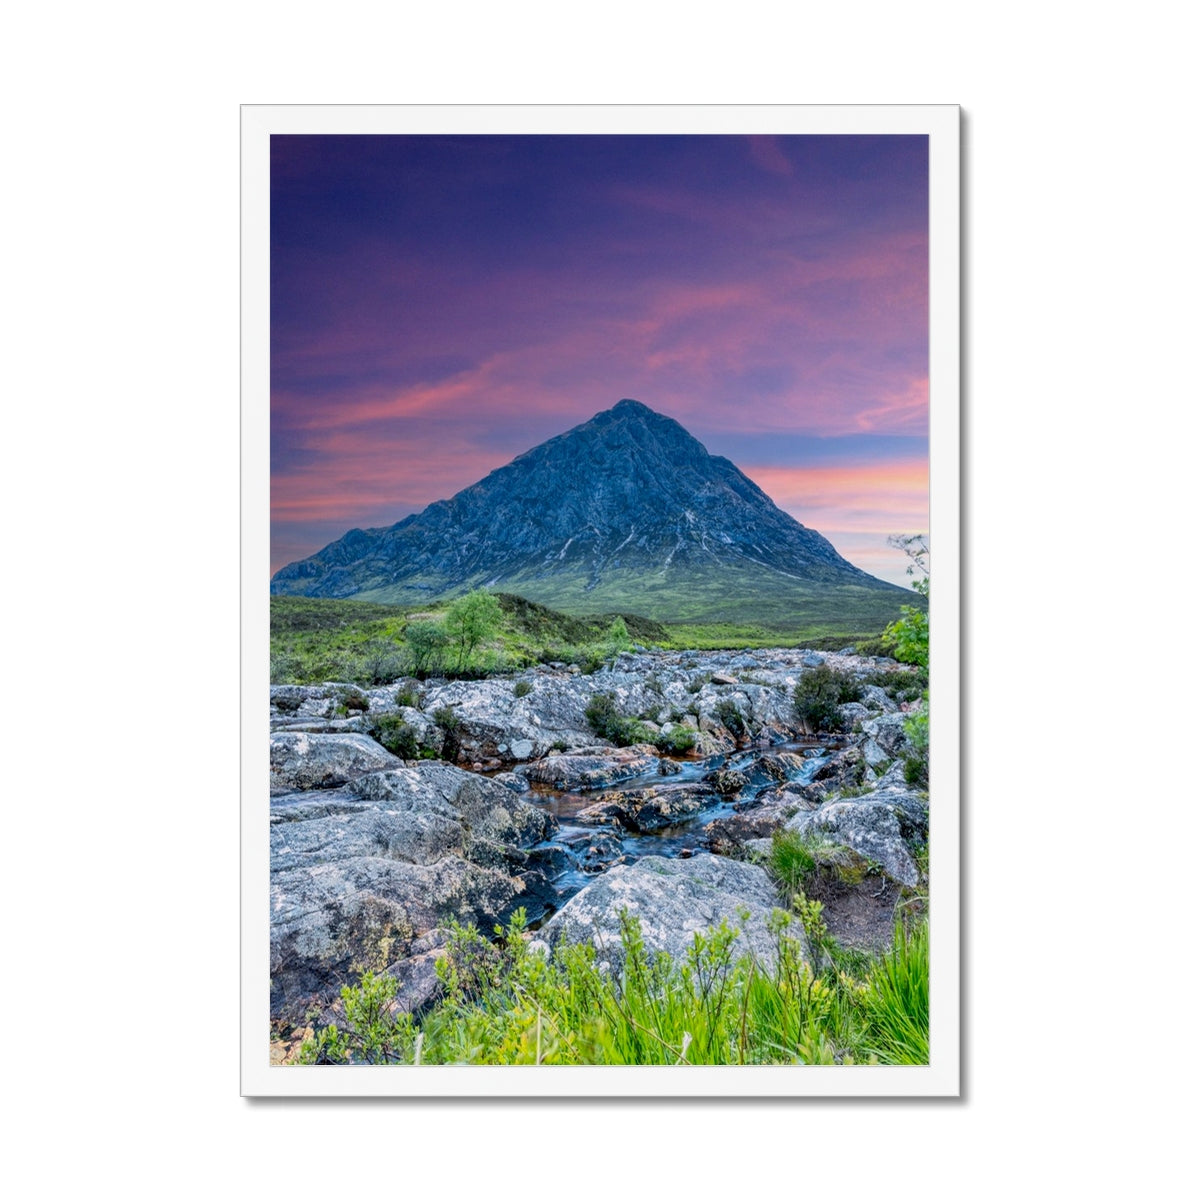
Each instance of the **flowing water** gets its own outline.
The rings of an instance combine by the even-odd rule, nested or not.
[[[828,740],[806,739],[701,759],[673,758],[679,772],[664,777],[656,769],[602,789],[585,791],[563,791],[535,784],[525,799],[548,809],[558,821],[558,829],[551,839],[536,848],[553,873],[553,896],[545,896],[546,910],[534,924],[540,924],[606,867],[646,856],[683,857],[706,852],[706,824],[719,817],[732,815],[762,791],[779,783],[774,778],[751,783],[735,795],[712,794],[710,801],[675,824],[649,831],[632,830],[616,825],[585,823],[576,819],[579,813],[601,801],[603,795],[652,788],[660,794],[698,784],[711,773],[723,767],[744,770],[761,757],[787,753],[804,758],[802,768],[788,772],[788,782],[807,783],[836,748]],[[589,860],[589,847],[601,852]]]

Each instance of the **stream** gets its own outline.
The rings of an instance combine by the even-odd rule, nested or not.
[[[531,928],[538,927],[595,877],[613,865],[646,856],[684,857],[707,852],[705,826],[715,819],[746,808],[760,792],[779,784],[779,779],[759,777],[733,795],[721,795],[714,791],[699,810],[687,814],[677,823],[650,830],[629,829],[623,825],[580,821],[577,816],[608,796],[649,788],[660,794],[696,786],[717,769],[745,770],[765,755],[792,754],[804,759],[802,768],[787,772],[787,782],[808,783],[839,746],[826,739],[811,738],[751,748],[698,760],[694,758],[669,758],[679,771],[665,776],[655,769],[597,790],[563,791],[541,784],[533,784],[525,799],[548,810],[558,821],[558,828],[552,837],[531,850],[552,880],[550,889],[537,888],[527,897]]]

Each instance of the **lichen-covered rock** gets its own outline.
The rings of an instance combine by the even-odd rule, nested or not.
[[[549,875],[562,867],[530,856],[528,849],[552,833],[554,820],[503,785],[439,761],[362,775],[318,805],[311,794],[279,798],[280,817],[271,826],[271,948],[273,1013],[297,1016],[310,999],[335,990],[361,968],[382,969],[407,956],[411,940],[449,917],[489,927],[522,904],[544,914]]]
[[[703,784],[680,784],[655,787],[605,792],[595,804],[579,812],[575,819],[583,824],[604,825],[618,825],[634,831],[649,832],[678,824],[721,799],[711,788]]]
[[[876,790],[862,797],[832,800],[814,811],[798,813],[787,822],[786,828],[804,835],[815,835],[837,844],[847,846],[863,857],[877,862],[888,877],[907,887],[914,887],[920,882],[920,872],[912,856],[911,844],[926,839],[928,827],[927,810],[917,793],[897,790]]]
[[[739,930],[736,952],[753,952],[764,964],[773,961],[775,942],[765,925],[768,917],[777,904],[776,892],[766,872],[757,866],[707,854],[685,859],[671,859],[654,856],[613,867],[574,896],[540,931],[539,936],[552,950],[562,943],[592,943],[599,959],[619,970],[625,961],[621,944],[621,912],[626,911],[639,921],[645,945],[651,954],[662,951],[681,962],[696,937],[724,920]]]
[[[514,773],[528,781],[567,791],[597,790],[650,773],[659,774],[665,765],[670,773],[679,769],[669,760],[663,760],[647,746],[637,746],[614,751],[570,754],[554,754],[533,763],[519,765]]]
[[[890,757],[895,758],[911,747],[904,729],[906,717],[904,713],[894,712],[871,718],[862,723],[862,732],[871,739]]]
[[[352,733],[326,734],[291,731],[278,731],[270,734],[270,788],[274,792],[338,787],[363,774],[401,765],[399,760],[366,735]]]

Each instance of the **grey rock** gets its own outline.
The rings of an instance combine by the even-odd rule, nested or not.
[[[589,754],[554,754],[531,764],[524,764],[515,769],[516,774],[532,783],[538,783],[565,791],[595,790],[610,787],[616,783],[659,772],[660,759],[649,747],[639,746],[614,751],[596,752]]]
[[[891,713],[898,711],[898,705],[884,689],[876,685],[866,685],[863,690],[862,703],[869,709],[876,712]]]
[[[598,825],[619,825],[634,831],[649,832],[678,824],[715,803],[720,798],[707,786],[700,783],[605,792],[597,803],[579,812],[575,817],[580,823]]]
[[[363,734],[318,734],[278,730],[270,735],[270,785],[273,792],[338,787],[365,773],[399,766],[401,761]]]
[[[766,872],[756,865],[700,854],[689,859],[671,859],[653,856],[613,867],[574,896],[542,929],[538,936],[553,949],[564,943],[592,943],[599,959],[619,971],[625,962],[621,941],[621,915],[624,910],[639,921],[645,945],[650,953],[664,952],[681,962],[697,935],[724,921],[738,929],[737,952],[753,952],[764,964],[773,962],[775,941],[765,926],[768,917],[777,904],[776,892]]]
[[[895,712],[865,720],[862,725],[862,732],[876,743],[890,757],[898,757],[911,747],[904,729],[906,714]]]
[[[897,791],[877,791],[856,799],[831,801],[814,812],[799,813],[788,821],[786,827],[801,834],[813,834],[839,845],[845,845],[860,855],[879,863],[887,877],[907,887],[914,887],[920,882],[920,873],[912,856],[909,843],[927,835],[927,811],[916,794]]]
[[[891,761],[890,757],[877,742],[868,737],[859,744],[864,760],[872,769],[878,768]]]
[[[489,926],[520,905],[531,906],[546,881],[546,867],[530,859],[529,849],[553,832],[553,819],[500,784],[439,761],[359,776],[331,803],[271,824],[271,948],[273,1013],[298,1015],[312,998],[334,990],[362,968],[383,969],[408,956],[412,941],[449,917]],[[275,807],[296,809],[294,796],[278,797]]]

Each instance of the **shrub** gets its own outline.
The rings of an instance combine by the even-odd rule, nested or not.
[[[834,671],[825,663],[804,672],[794,691],[794,704],[796,713],[813,732],[841,730],[843,724],[839,706],[859,699],[862,695],[862,686],[850,675]]]
[[[357,987],[346,986],[341,991],[347,1027],[343,1030],[335,1024],[321,1029],[300,1048],[299,1063],[318,1065],[356,1063],[383,1064],[413,1061],[420,1036],[415,1034],[411,1013],[394,1011],[397,982],[395,978],[365,973]]]
[[[390,683],[403,673],[404,664],[399,646],[389,639],[374,639],[364,646],[360,675],[367,683],[380,684]]]
[[[928,685],[928,673],[922,670],[906,671],[875,671],[863,677],[861,681],[863,685],[877,686],[883,690],[897,703],[910,702],[919,698]]]
[[[619,746],[623,746],[656,741],[657,737],[639,721],[621,715],[611,693],[599,693],[590,700],[585,710],[585,717],[593,731],[599,736]]]
[[[370,707],[368,699],[359,693],[346,690],[339,695],[339,703],[341,708],[348,712],[368,712]]]
[[[906,605],[901,608],[901,617],[885,629],[881,639],[898,661],[913,664],[928,670],[929,664],[929,617],[927,608]],[[904,551],[911,560],[906,572],[910,575],[919,570],[923,577],[913,580],[912,588],[927,601],[930,593],[930,583],[928,562],[929,550],[925,535],[889,536],[888,543]]]
[[[693,749],[696,742],[696,733],[690,729],[677,727],[672,729],[670,733],[661,733],[655,743],[659,749],[665,753],[674,754],[684,754]]]
[[[929,785],[929,716],[928,693],[926,692],[922,705],[904,721],[904,731],[914,751],[904,757],[904,772],[906,781],[909,785],[927,789]]]
[[[417,730],[406,722],[397,714],[382,714],[374,719],[367,730],[370,736],[390,752],[403,759],[415,759],[421,756],[420,742]]]
[[[419,695],[413,688],[403,686],[397,690],[395,697],[395,704],[397,708],[405,707],[414,708],[418,707]]]
[[[443,737],[441,757],[448,762],[455,762],[458,758],[461,746],[458,734],[462,724],[461,719],[451,706],[445,706],[435,710],[433,716],[435,723],[443,732]]]
[[[617,616],[612,623],[608,631],[605,644],[605,658],[614,659],[621,653],[629,650],[632,646],[632,641],[629,635],[625,621],[621,616]]]
[[[746,721],[736,703],[732,698],[724,698],[715,706],[714,714],[717,718],[735,737],[740,738],[748,732],[748,727]]]
[[[513,693],[516,698],[521,698],[527,695],[533,690],[532,685],[528,680],[523,679],[516,682],[513,689]]]

